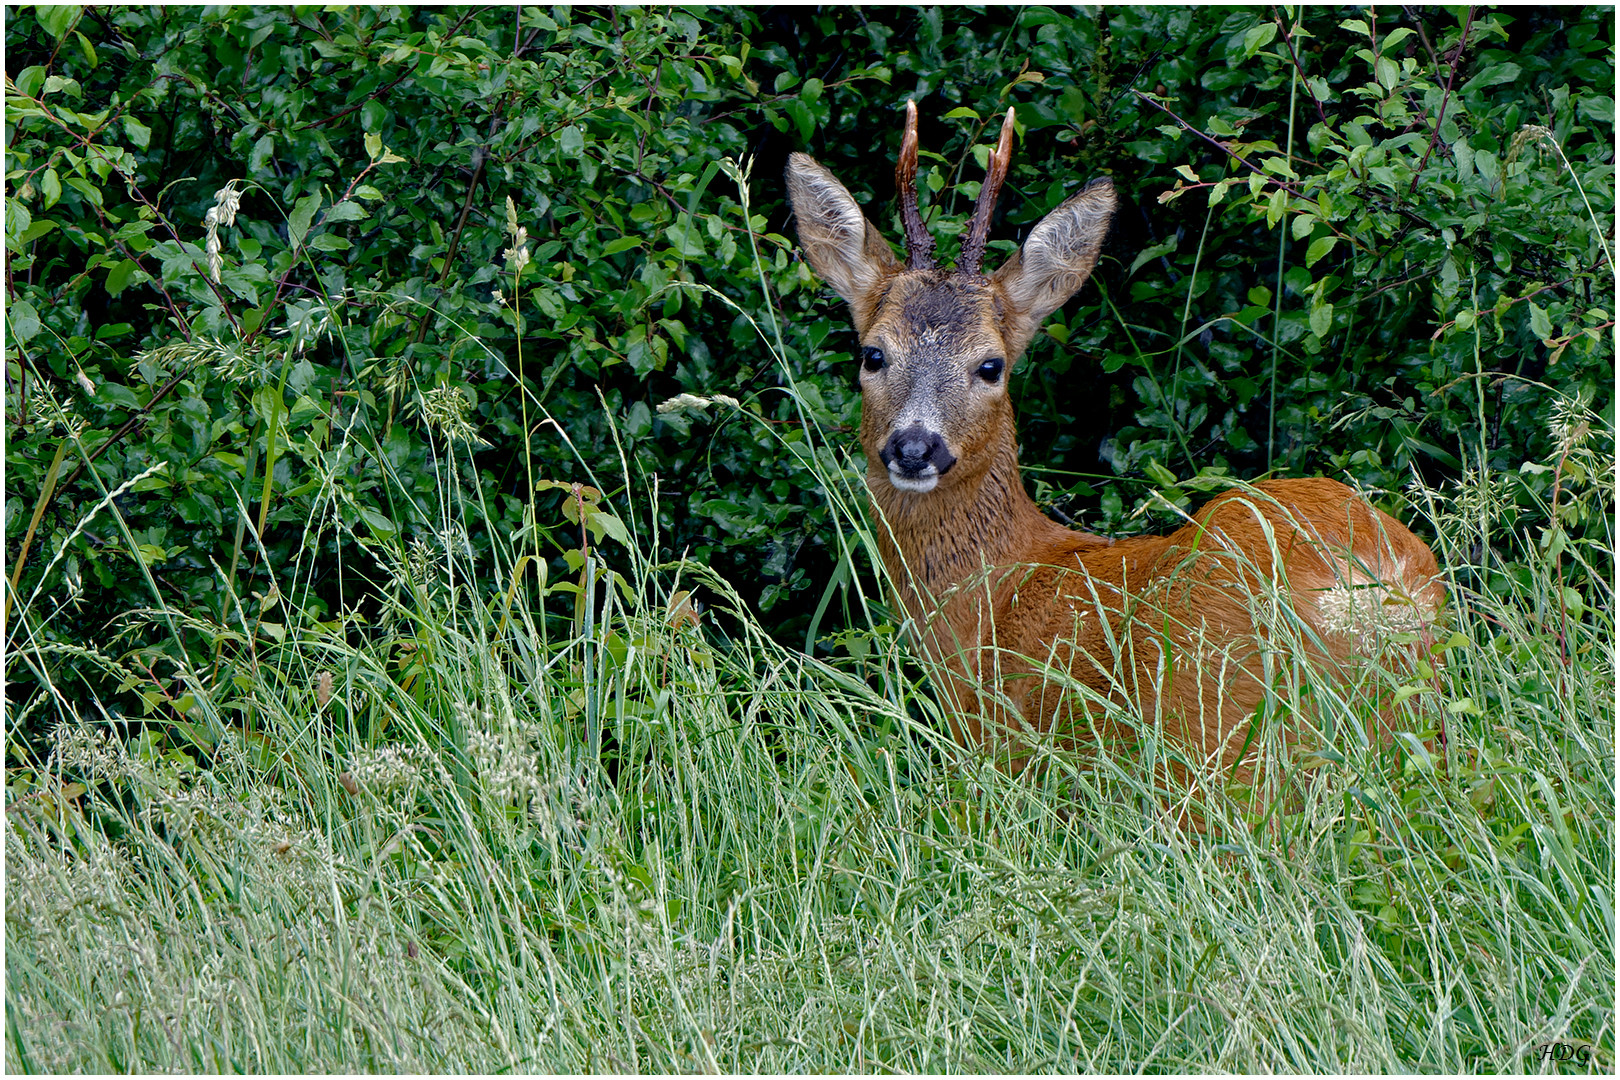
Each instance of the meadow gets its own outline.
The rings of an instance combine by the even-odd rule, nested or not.
[[[626,543],[580,544],[581,575],[548,586],[573,609],[573,631],[556,634],[515,585],[523,568],[484,575],[460,557],[467,494],[446,471],[441,508],[447,555],[396,550],[386,645],[357,647],[351,627],[294,626],[240,675],[227,714],[201,693],[184,713],[195,742],[183,749],[131,729],[59,724],[45,768],[12,771],[7,840],[8,1068],[21,1071],[1318,1071],[1537,1071],[1547,1043],[1595,1047],[1594,1072],[1613,1066],[1613,625],[1607,607],[1575,611],[1543,553],[1532,547],[1517,565],[1468,563],[1467,521],[1439,498],[1430,505],[1451,592],[1450,629],[1433,679],[1407,696],[1412,731],[1446,727],[1444,749],[1324,739],[1293,760],[1275,808],[1261,816],[1212,801],[1204,834],[1178,826],[1152,780],[1154,759],[1178,753],[1148,730],[1133,747],[1043,755],[1038,772],[1013,778],[951,745],[921,672],[893,635],[850,636],[840,663],[776,644],[723,581],[697,564],[656,564],[634,546],[646,510],[625,501]],[[826,477],[857,544],[869,541],[848,473]],[[714,598],[694,624],[686,592]]]

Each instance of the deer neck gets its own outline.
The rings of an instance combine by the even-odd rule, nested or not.
[[[869,471],[868,486],[881,519],[878,523],[880,552],[893,579],[901,585],[910,606],[925,598],[914,595],[916,586],[932,601],[985,568],[1025,562],[1039,540],[1060,527],[1042,514],[1023,489],[1015,444],[1009,434],[998,439],[987,452],[988,463],[975,474],[965,474],[948,487],[921,494],[901,491],[888,482],[887,471],[880,464]]]

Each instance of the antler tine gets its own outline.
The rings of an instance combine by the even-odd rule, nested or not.
[[[915,180],[918,153],[917,110],[914,101],[908,100],[906,107],[906,123],[895,175],[897,191],[900,200],[907,250],[907,269],[932,269],[935,265],[933,258],[934,242],[923,221],[918,208]]]
[[[1014,124],[1015,110],[1010,107],[1006,113],[998,144],[988,163],[987,175],[981,187],[974,216],[971,221],[957,263],[958,272],[979,273],[983,255],[987,245],[990,222],[999,194],[1009,170]]]

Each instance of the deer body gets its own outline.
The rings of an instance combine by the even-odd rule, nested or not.
[[[1006,378],[1045,318],[1086,283],[1116,206],[1111,184],[1096,181],[1037,223],[1019,252],[992,276],[979,273],[991,211],[1010,157],[1013,116],[1010,110],[955,271],[936,268],[915,200],[916,112],[910,103],[897,177],[909,254],[903,267],[843,186],[811,157],[793,154],[787,179],[802,246],[810,265],[849,303],[862,347],[863,444],[881,554],[924,651],[944,669],[940,682],[959,742],[995,747],[1048,731],[1066,740],[1087,737],[1090,696],[1124,702],[1212,764],[1235,765],[1247,741],[1247,726],[1278,675],[1278,651],[1303,651],[1314,665],[1345,669],[1347,676],[1393,632],[1426,631],[1444,597],[1434,558],[1422,541],[1343,485],[1326,479],[1276,480],[1220,495],[1175,533],[1113,541],[1063,527],[1041,513],[1023,489]],[[1303,632],[1279,636],[1279,618]]]

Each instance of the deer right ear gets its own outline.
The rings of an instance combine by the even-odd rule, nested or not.
[[[811,266],[853,309],[858,332],[864,332],[869,316],[868,299],[883,280],[901,269],[901,265],[876,226],[866,219],[851,194],[830,172],[806,154],[790,154],[786,175],[789,198],[797,221],[797,232],[803,252]]]
[[[1010,354],[1022,353],[1044,320],[1080,289],[1092,274],[1118,202],[1111,180],[1098,179],[1052,211],[1034,227],[1019,251],[992,278],[1001,287],[1011,309],[1004,333]]]

